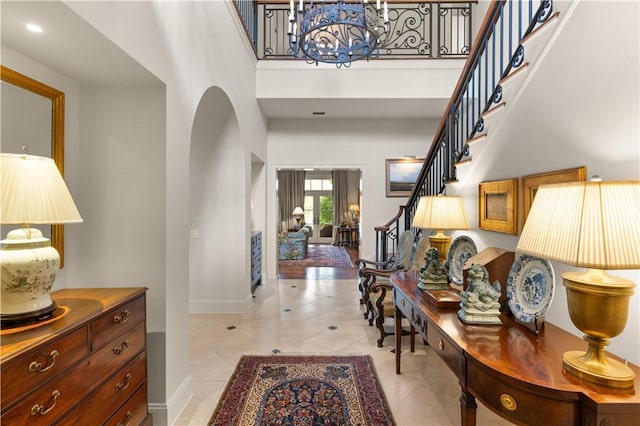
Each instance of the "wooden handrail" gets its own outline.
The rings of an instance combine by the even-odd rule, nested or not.
[[[381,226],[378,226],[373,229],[376,231],[389,231],[390,227],[400,218],[403,213],[406,206],[402,205],[399,208],[398,213],[390,220],[385,224]]]

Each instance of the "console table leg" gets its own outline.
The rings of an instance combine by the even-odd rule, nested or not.
[[[410,350],[413,354],[415,351],[415,339],[416,331],[414,326],[412,324],[410,327]]]
[[[474,396],[468,393],[463,389],[461,389],[460,401],[461,413],[461,426],[476,426],[476,412],[477,406],[476,401]]]
[[[394,314],[395,336],[395,352],[396,370],[396,374],[400,374],[401,354],[401,349],[402,327],[402,312],[396,307]]]

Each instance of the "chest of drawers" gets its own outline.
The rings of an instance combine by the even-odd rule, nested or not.
[[[58,306],[53,318],[42,323],[1,330],[1,411],[0,424],[59,425],[151,425],[152,421],[147,408],[146,339],[146,305],[144,288],[93,288],[89,289],[67,289],[52,293],[52,298]]]

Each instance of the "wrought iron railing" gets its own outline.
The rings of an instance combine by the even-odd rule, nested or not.
[[[398,220],[405,225],[403,230],[409,229],[420,195],[435,195],[445,192],[446,183],[457,180],[455,164],[469,154],[469,140],[482,133],[485,129],[482,114],[502,101],[502,89],[499,82],[515,68],[519,67],[523,62],[525,54],[521,41],[551,16],[553,7],[552,0],[505,1],[501,0],[492,2],[472,47],[471,51],[445,113],[441,120],[412,193],[403,209],[403,218]],[[376,241],[392,238],[383,228],[376,228]],[[387,260],[389,253],[380,250],[376,255],[377,260],[382,261]]]
[[[475,1],[468,2],[423,2],[389,3],[389,31],[381,39],[383,46],[379,58],[417,58],[421,59],[432,58],[455,58],[466,57],[470,50],[472,35],[472,5]],[[254,48],[258,59],[295,59],[289,45],[287,33],[288,23],[289,3],[270,3],[253,0],[233,0]]]
[[[245,29],[248,38],[255,52],[257,50],[258,36],[257,38],[258,30],[258,4],[256,0],[233,0],[236,9]]]

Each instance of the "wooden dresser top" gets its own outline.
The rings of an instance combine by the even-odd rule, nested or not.
[[[1,329],[0,334],[0,359],[5,363],[36,346],[44,343],[48,340],[52,340],[67,332],[76,329],[96,317],[119,305],[123,304],[140,296],[146,292],[146,288],[142,287],[122,288],[113,288],[84,288],[64,289],[52,293],[51,298],[57,303],[57,307],[52,318],[38,323],[18,327]]]

